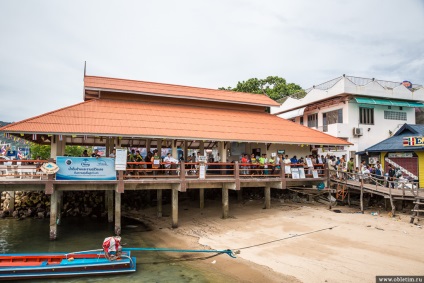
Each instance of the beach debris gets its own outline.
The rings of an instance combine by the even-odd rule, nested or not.
[[[214,260],[210,263],[215,264],[216,262],[216,260]]]
[[[377,227],[374,228],[378,230],[384,231],[384,229]]]
[[[407,232],[405,231],[402,232],[405,234],[407,234]]]
[[[366,227],[371,227],[371,225],[367,225]]]
[[[374,216],[378,216],[379,215],[378,212],[371,212],[371,215]]]
[[[339,210],[335,209],[336,210],[331,210],[336,213],[341,213],[343,211]]]

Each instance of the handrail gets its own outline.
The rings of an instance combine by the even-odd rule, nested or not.
[[[392,184],[395,189],[402,190],[404,196],[406,190],[413,192],[416,187],[418,189],[417,183],[412,180],[409,180],[404,178],[400,178],[392,177],[393,180],[388,180],[387,176],[374,174],[370,173],[364,174],[360,172],[349,172],[341,170],[334,169],[330,169],[330,173],[332,172],[336,172],[336,177],[335,179],[339,178],[340,180],[340,175],[345,174],[345,176],[353,176],[356,178],[351,178],[352,181],[361,180],[361,179],[373,182],[376,186],[378,192],[379,186],[385,188],[392,187]],[[407,184],[411,184],[410,188],[405,185]],[[334,179],[334,173],[331,177]],[[401,184],[401,188],[399,188],[399,184]]]
[[[290,168],[304,168],[305,172],[305,178],[310,179],[316,179],[310,170],[318,170],[318,179],[321,180],[326,176],[326,164],[313,164],[313,167],[307,167],[306,163],[296,164],[285,164],[267,163],[263,164],[255,163],[221,162],[208,162],[203,164],[205,164],[206,178],[215,178],[228,177],[236,179],[241,179],[251,177],[266,178],[289,179],[293,179],[292,173],[285,172],[285,166],[290,166]],[[140,162],[127,162],[127,167],[122,177],[118,177],[118,181],[123,178],[123,180],[134,179],[152,178],[156,179],[163,178],[170,178],[181,177],[181,173],[184,172],[185,179],[189,179],[198,178],[201,163],[197,162],[180,162],[176,163],[160,162],[157,165],[152,162],[138,161]],[[52,159],[48,160],[18,160],[5,160],[0,161],[0,177],[8,176],[19,177],[23,174],[18,174],[17,168],[22,168],[22,164],[35,165],[38,172],[40,167],[43,163],[50,162],[56,162]],[[4,163],[11,164],[13,170],[6,170],[6,165],[3,166]],[[38,174],[28,174],[24,176],[37,176],[41,178]],[[300,181],[304,177],[296,179]],[[7,174],[2,174],[5,170]],[[89,158],[97,158],[95,157],[86,157]],[[21,165],[18,167],[19,161]]]

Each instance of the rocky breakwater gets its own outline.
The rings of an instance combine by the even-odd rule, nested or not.
[[[29,217],[38,218],[42,219],[50,216],[50,196],[45,195],[43,191],[38,192],[30,191],[32,192],[16,191],[14,197],[14,205],[11,203],[13,200],[12,196],[10,192],[1,192],[0,218],[11,217],[22,219]],[[100,192],[65,192],[63,195],[63,205],[61,211],[61,217],[76,217],[80,216],[85,217],[101,217],[105,215],[104,197],[104,193]]]

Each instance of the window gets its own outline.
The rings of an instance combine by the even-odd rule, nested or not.
[[[384,111],[384,119],[395,120],[402,120],[406,121],[407,119],[407,117],[406,112],[390,111]]]
[[[308,115],[308,127],[317,127],[318,123],[318,114],[316,113],[317,114]]]
[[[328,127],[326,127],[330,124],[341,123],[343,123],[343,109],[339,109],[337,110],[332,111],[324,113],[323,114],[323,131],[326,132],[328,131]]]
[[[303,125],[304,123],[304,118],[302,115],[300,118],[300,124]]]
[[[401,106],[400,105],[399,110],[403,110],[403,107]]]
[[[372,108],[359,107],[360,114],[359,121],[360,124],[368,124],[373,125],[374,123],[374,109]]]

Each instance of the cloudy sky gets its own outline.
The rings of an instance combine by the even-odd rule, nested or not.
[[[350,0],[269,0],[253,1],[245,0],[113,1],[28,1],[1,0],[0,5],[0,96],[1,100],[0,121],[18,121],[83,101],[83,62],[87,60],[87,74],[212,88],[224,86],[235,86],[237,82],[253,77],[262,78],[271,75],[280,76],[305,88],[333,79],[343,74],[396,81],[409,80],[416,84],[424,84],[424,0],[418,0]]]

